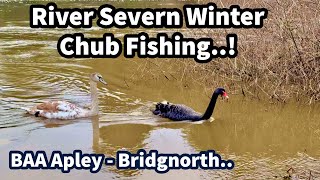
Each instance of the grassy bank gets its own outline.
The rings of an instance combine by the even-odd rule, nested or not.
[[[240,5],[242,8],[247,7],[264,7],[270,11],[262,29],[190,29],[189,32],[196,37],[210,37],[217,41],[218,45],[222,39],[221,45],[225,44],[225,36],[229,33],[236,33],[239,39],[238,46],[239,53],[237,58],[231,59],[217,59],[205,64],[199,64],[191,60],[175,60],[171,59],[160,61],[146,60],[148,68],[141,68],[146,72],[154,73],[156,71],[161,72],[167,80],[188,81],[191,79],[200,84],[205,84],[206,87],[212,89],[218,86],[224,86],[233,93],[261,99],[267,99],[273,101],[286,102],[292,99],[309,103],[314,103],[320,100],[320,1],[314,0],[305,1],[301,0],[294,1],[290,0],[278,1],[241,1]],[[239,4],[239,1],[217,1],[218,7],[228,7],[232,4]]]

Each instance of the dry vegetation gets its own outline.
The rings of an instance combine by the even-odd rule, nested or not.
[[[320,1],[316,0],[267,0],[253,1],[249,0],[237,1],[232,1],[214,1],[220,7],[228,7],[232,4],[239,4],[242,8],[247,7],[264,7],[269,10],[268,17],[265,21],[263,29],[189,29],[193,36],[207,36],[217,40],[217,38],[224,39],[227,33],[236,33],[239,39],[238,46],[239,53],[237,58],[233,59],[218,59],[206,64],[199,64],[189,60],[180,60],[153,61],[150,67],[157,63],[154,69],[159,70],[162,64],[170,62],[174,68],[161,69],[160,70],[173,75],[175,80],[187,80],[192,79],[211,88],[218,86],[225,86],[230,92],[261,99],[265,98],[281,102],[286,102],[291,99],[306,102],[311,104],[320,100]],[[152,72],[152,67],[147,69]],[[171,79],[167,75],[166,79]],[[222,42],[224,46],[225,40]]]

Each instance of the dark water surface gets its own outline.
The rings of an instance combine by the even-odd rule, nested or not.
[[[123,37],[125,33],[143,31],[142,29],[101,29],[96,27],[84,30],[62,29],[29,29],[28,13],[30,1],[22,3],[12,3],[0,2],[0,157],[0,167],[1,179],[79,179],[97,178],[112,179],[264,179],[281,179],[292,166],[301,179],[308,179],[311,174],[314,179],[320,179],[320,106],[309,106],[293,104],[274,105],[244,98],[237,95],[231,95],[228,103],[219,100],[214,115],[215,120],[196,123],[185,122],[177,123],[155,117],[148,111],[154,102],[164,100],[186,104],[201,112],[205,110],[211,94],[196,85],[184,86],[177,80],[164,80],[144,81],[143,75],[138,83],[127,80],[138,72],[136,67],[141,65],[139,59],[125,59],[121,57],[114,59],[64,59],[57,53],[56,44],[59,37],[66,33],[82,32],[87,36],[101,37],[106,32],[114,33],[116,37]],[[76,149],[89,153],[103,153],[109,156],[114,156],[116,151],[123,148],[134,152],[140,148],[157,150],[164,153],[189,153],[212,149],[221,154],[223,158],[235,160],[236,166],[233,171],[205,171],[201,170],[173,171],[160,175],[152,171],[121,171],[111,167],[103,167],[100,173],[92,174],[88,171],[72,170],[70,174],[62,174],[59,170],[53,171],[11,171],[8,167],[8,151],[13,150],[44,150],[49,153],[56,149],[68,153]],[[100,72],[109,84],[108,86],[99,86],[100,113],[98,117],[67,121],[41,119],[26,115],[19,107],[30,107],[37,103],[54,99],[62,99],[81,104],[90,103],[88,77],[90,72]],[[184,2],[152,2],[141,1],[137,2],[110,2],[117,7],[182,7]],[[59,7],[98,7],[103,2],[58,2]],[[148,29],[147,33],[154,34],[161,31],[170,33],[175,30],[162,30]]]

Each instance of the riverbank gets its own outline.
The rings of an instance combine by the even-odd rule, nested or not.
[[[263,28],[259,29],[189,29],[188,32],[194,37],[203,37],[205,36],[213,38],[217,44],[226,42],[223,39],[227,34],[236,33],[239,39],[238,44],[239,55],[233,59],[215,59],[209,63],[201,64],[197,63],[190,59],[172,59],[155,61],[150,59],[145,59],[137,68],[138,72],[144,71],[143,78],[159,79],[161,75],[165,79],[188,84],[191,80],[196,83],[203,84],[205,88],[212,89],[218,86],[224,86],[233,94],[238,94],[259,99],[264,99],[274,102],[281,102],[285,103],[292,100],[309,104],[317,103],[320,99],[320,23],[320,13],[318,13],[320,8],[320,2],[316,1],[301,1],[297,2],[287,0],[283,1],[274,1],[248,2],[242,5],[250,8],[255,7],[263,7],[268,9],[269,13]],[[227,7],[234,3],[231,1],[224,1],[216,4],[219,7],[223,6]],[[149,75],[144,74],[149,72]]]

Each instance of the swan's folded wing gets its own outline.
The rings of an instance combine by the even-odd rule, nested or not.
[[[46,102],[38,105],[36,108],[38,110],[43,110],[49,112],[68,112],[72,111],[77,107],[73,104],[69,103],[65,101],[49,101],[51,102]]]
[[[68,112],[73,111],[76,109],[76,105],[72,104],[68,102],[63,101],[59,101],[57,106],[56,107],[57,110],[60,111]]]
[[[191,108],[185,105],[181,104],[176,104],[175,103],[174,108],[170,109],[171,112],[167,114],[170,114],[170,118],[177,120],[198,120],[200,119],[202,115],[199,113],[195,111]]]

